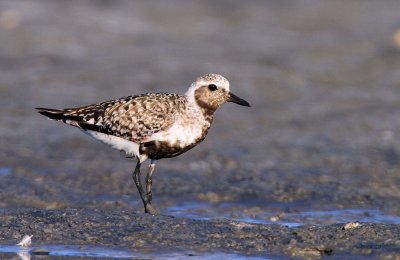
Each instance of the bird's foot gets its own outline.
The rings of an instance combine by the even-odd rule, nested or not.
[[[153,215],[157,215],[157,212],[155,208],[150,204],[146,204],[145,207],[145,213],[147,213]]]

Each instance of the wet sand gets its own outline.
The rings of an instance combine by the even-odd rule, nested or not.
[[[182,1],[149,2],[113,1],[21,1],[0,2],[0,235],[3,245],[14,245],[26,234],[33,234],[36,245],[99,245],[122,248],[150,256],[163,252],[180,252],[184,255],[219,252],[258,256],[296,256],[304,258],[328,255],[339,258],[345,256],[398,257],[400,253],[400,159],[398,130],[400,126],[400,41],[399,6],[397,1],[269,1],[208,1],[193,3]],[[157,164],[154,179],[153,201],[161,216],[145,216],[131,176],[135,162],[84,135],[76,129],[45,119],[32,109],[39,106],[61,108],[78,106],[145,92],[169,92],[184,93],[194,78],[209,72],[222,74],[230,80],[232,92],[252,103],[250,109],[228,104],[217,112],[213,127],[202,144],[178,158],[161,160]],[[349,230],[341,230],[345,223],[359,220],[362,226]]]
[[[323,226],[307,225],[295,228],[290,228],[280,225],[263,225],[234,221],[228,219],[208,220],[197,220],[167,216],[151,216],[123,211],[77,210],[52,210],[24,209],[10,211],[0,217],[2,230],[8,230],[2,233],[0,237],[3,242],[11,242],[22,234],[33,234],[33,238],[43,244],[59,244],[89,245],[93,244],[110,247],[129,248],[137,255],[145,255],[154,256],[158,254],[179,253],[183,256],[200,255],[208,253],[223,252],[233,253],[244,256],[270,256],[283,255],[304,258],[316,258],[333,255],[339,258],[344,256],[371,255],[382,257],[398,257],[400,244],[397,238],[400,231],[400,225],[364,223],[357,227],[347,229],[341,224]]]

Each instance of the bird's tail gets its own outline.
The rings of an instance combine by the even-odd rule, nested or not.
[[[79,116],[75,114],[71,113],[73,111],[69,110],[45,108],[35,108],[39,111],[37,112],[51,119],[58,121],[63,121],[64,123],[73,124],[73,122],[78,122],[82,120],[82,116]]]

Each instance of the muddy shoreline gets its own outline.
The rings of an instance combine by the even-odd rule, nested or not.
[[[149,254],[174,252],[180,252],[184,255],[220,252],[251,256],[286,256],[308,258],[316,258],[324,256],[358,255],[384,257],[397,256],[400,252],[400,226],[391,224],[363,223],[359,226],[345,230],[343,224],[339,224],[324,226],[306,225],[301,227],[291,228],[279,225],[264,225],[233,221],[228,219],[208,220],[197,220],[164,216],[151,216],[144,214],[136,214],[123,211],[107,211],[83,209],[49,210],[27,209],[18,210],[2,210],[0,217],[0,238],[3,244],[14,244],[25,234],[33,235],[33,245],[37,246],[49,244],[80,245],[95,245],[99,246],[124,248],[140,254]]]
[[[235,253],[239,255],[313,258],[329,255],[333,257],[400,257],[400,195],[400,32],[398,0],[367,1],[351,0],[242,1],[238,0],[188,1],[179,0],[159,1],[97,1],[9,0],[0,3],[0,246],[15,245],[25,234],[34,235],[34,246],[59,245],[99,245],[130,250],[142,257],[158,257],[161,252],[204,255],[211,252]],[[248,101],[253,107],[246,109],[228,103],[217,111],[214,122],[204,142],[179,157],[158,161],[153,182],[153,204],[163,216],[146,216],[131,177],[135,162],[116,151],[91,139],[74,128],[47,120],[35,112],[34,107],[67,108],[148,92],[184,93],[195,78],[206,73],[218,73],[230,80],[232,92]],[[344,223],[359,221],[362,226],[342,231]]]

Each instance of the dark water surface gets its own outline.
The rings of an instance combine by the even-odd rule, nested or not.
[[[109,222],[129,226],[129,218],[137,218],[139,227],[166,222],[173,227],[176,220],[187,219],[193,226],[193,233],[175,243],[197,255],[227,254],[252,256],[335,257],[343,256],[398,257],[400,253],[400,236],[390,232],[399,227],[400,209],[400,139],[397,132],[400,127],[400,6],[397,0],[371,1],[354,0],[242,1],[91,1],[12,0],[0,2],[0,206],[0,242],[3,246],[16,244],[26,233],[33,234],[38,245],[61,245],[56,251],[70,245],[85,245],[89,248],[121,248],[133,253],[143,244],[152,244],[150,257],[159,252],[174,252],[174,241],[181,233],[165,234],[157,228],[143,234],[142,242],[127,242],[120,233],[114,238],[101,228]],[[131,178],[135,162],[84,135],[76,129],[44,119],[34,111],[34,107],[73,107],[146,92],[168,92],[183,93],[196,77],[210,72],[222,74],[230,80],[232,92],[252,103],[250,108],[227,104],[217,112],[213,125],[205,141],[180,157],[158,161],[154,178],[154,204],[161,214],[176,217],[171,219],[142,217],[142,206]],[[69,229],[51,215],[62,217],[67,209],[101,210],[103,217],[93,220],[73,215],[75,237],[51,233],[51,224]],[[230,222],[235,220],[245,225],[261,225],[227,239]],[[96,222],[96,239],[80,239],[79,232],[90,232],[84,228],[86,220]],[[354,221],[365,223],[353,231],[341,231],[342,224]],[[130,212],[125,219],[117,219],[113,212]],[[286,226],[303,231],[301,238],[293,234]],[[325,237],[314,240],[314,227]],[[155,243],[159,231],[167,241]],[[270,233],[258,233],[258,228],[275,229]],[[43,221],[36,225],[37,214],[43,214]]]
[[[252,208],[245,204],[241,204],[223,203],[219,205],[208,205],[204,203],[193,202],[195,203],[186,202],[166,209],[169,215],[180,217],[186,217],[203,220],[221,218],[227,218],[248,223],[269,224],[278,224],[291,227],[296,227],[309,224],[320,225],[327,225],[332,224],[354,222],[358,221],[363,222],[379,223],[400,224],[400,216],[392,215],[386,215],[382,212],[378,210],[358,209],[340,209],[325,211],[316,211],[280,212],[267,211],[260,208]]]
[[[263,257],[246,256],[237,254],[218,253],[198,254],[194,252],[157,253],[149,254],[144,254],[130,251],[105,248],[93,246],[82,246],[60,245],[48,245],[40,247],[21,248],[17,246],[12,246],[0,245],[0,255],[2,254],[11,258],[16,255],[22,259],[29,259],[36,256],[61,257],[66,257],[70,258],[74,257],[79,258],[107,258],[130,259],[136,258],[137,259],[188,259],[186,258],[195,259],[233,259],[231,260],[248,259],[254,260],[263,259],[268,259]]]

